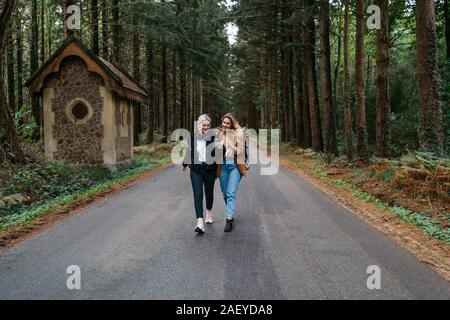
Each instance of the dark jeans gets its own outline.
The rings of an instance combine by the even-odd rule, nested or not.
[[[194,201],[196,214],[197,218],[203,218],[203,185],[206,198],[206,206],[207,210],[212,210],[214,197],[214,185],[217,174],[216,170],[206,170],[206,163],[201,165],[196,165],[196,169],[191,168],[190,173],[190,177],[192,185],[194,196]]]

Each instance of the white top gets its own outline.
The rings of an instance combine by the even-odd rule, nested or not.
[[[206,161],[206,140],[201,139],[197,139],[197,144],[196,148],[197,150],[199,163],[207,162]]]

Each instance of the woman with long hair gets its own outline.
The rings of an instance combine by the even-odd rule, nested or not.
[[[209,145],[215,141],[215,135],[210,131],[211,124],[211,120],[208,115],[204,114],[198,118],[197,125],[197,131],[191,135],[190,147],[186,153],[183,163],[183,172],[189,165],[190,169],[190,178],[192,186],[194,198],[194,203],[197,221],[195,232],[202,235],[205,231],[203,205],[203,194],[206,198],[206,223],[209,224],[213,222],[212,215],[214,188],[215,180],[217,176],[217,166],[214,160],[215,154],[215,149],[208,153]]]
[[[217,175],[219,176],[220,184],[226,206],[226,216],[225,232],[229,232],[232,230],[235,213],[238,187],[242,177],[247,175],[247,171],[245,163],[247,154],[246,153],[246,149],[244,131],[240,126],[233,114],[227,113],[221,118],[221,125],[216,142],[216,148],[223,149],[223,164],[217,164]]]

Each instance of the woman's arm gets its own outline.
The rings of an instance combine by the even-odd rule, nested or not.
[[[226,140],[226,139],[225,135],[220,132],[219,131],[217,138],[214,143],[215,143],[215,147],[218,148],[222,149],[224,147]]]
[[[184,158],[182,164],[183,171],[185,171],[188,166],[193,163],[193,136],[191,135],[192,136],[188,139],[191,141],[186,141],[186,145],[185,146],[186,150]]]

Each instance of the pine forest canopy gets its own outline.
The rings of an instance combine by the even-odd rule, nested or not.
[[[280,128],[283,141],[332,155],[346,155],[349,161],[358,160],[365,162],[372,156],[385,157],[398,156],[412,150],[425,150],[448,156],[450,127],[450,17],[448,0],[425,0],[420,2],[404,0],[332,0],[243,0],[239,1],[187,0],[172,1],[130,0],[0,0],[0,73],[0,121],[1,127],[0,160],[25,161],[20,145],[24,140],[43,141],[42,95],[29,93],[24,84],[49,58],[68,36],[74,36],[96,55],[126,69],[135,82],[144,87],[150,97],[134,106],[134,144],[150,143],[157,139],[167,141],[173,129],[180,128],[192,129],[193,121],[202,113],[209,113],[217,126],[221,115],[230,111],[235,113],[242,124],[252,128]],[[80,30],[71,30],[65,27],[66,9],[72,5],[80,7]],[[367,23],[375,13],[366,10],[372,5],[379,7],[379,29],[368,28]]]

